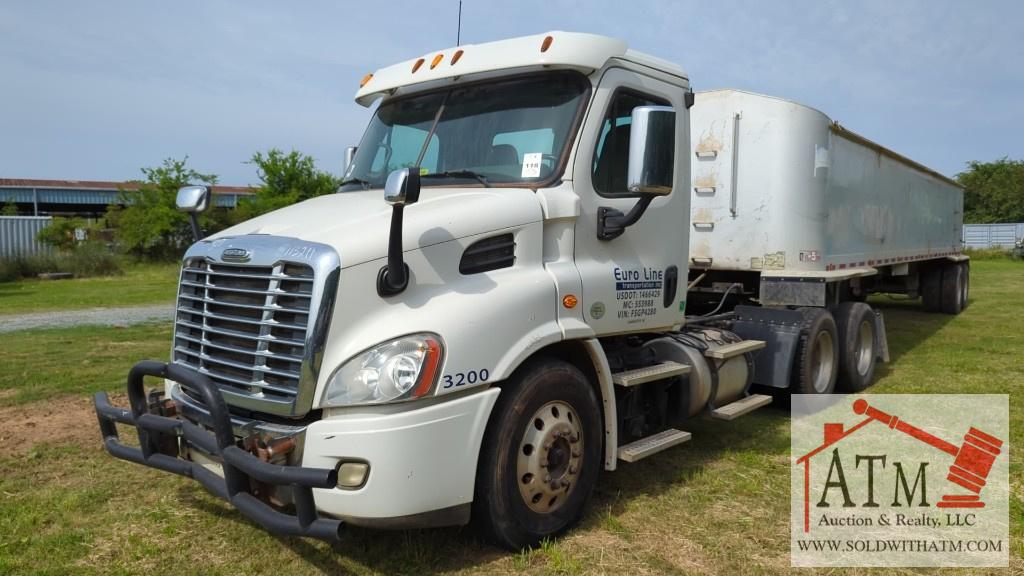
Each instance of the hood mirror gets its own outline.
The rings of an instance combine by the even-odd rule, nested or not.
[[[208,208],[210,195],[210,191],[207,186],[195,185],[190,185],[179,188],[176,199],[177,210],[188,213],[199,213],[203,212]]]
[[[382,297],[394,296],[404,291],[408,284],[410,274],[408,265],[404,263],[402,242],[404,206],[418,202],[420,191],[420,177],[419,166],[392,171],[385,182],[385,201],[393,207],[391,220],[388,251],[388,263],[379,270],[377,282],[378,294]]]
[[[209,208],[211,192],[209,187],[200,185],[192,185],[179,188],[176,199],[176,206],[179,211],[187,213],[189,216],[195,242],[201,240],[203,236],[198,221],[197,214],[205,211]]]

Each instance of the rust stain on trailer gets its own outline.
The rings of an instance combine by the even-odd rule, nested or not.
[[[717,184],[717,172],[712,172],[707,174],[701,175],[695,178],[694,183],[694,188],[715,188]]]

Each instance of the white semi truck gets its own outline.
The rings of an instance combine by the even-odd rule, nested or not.
[[[391,528],[475,524],[496,543],[518,549],[565,530],[578,521],[599,474],[689,440],[687,420],[704,415],[729,421],[771,401],[753,387],[820,393],[865,387],[885,349],[881,317],[859,300],[870,291],[924,292],[925,304],[956,312],[965,303],[965,266],[958,261],[960,190],[942,177],[830,124],[823,115],[795,104],[733,92],[694,94],[679,66],[629,49],[623,41],[585,34],[552,33],[447,49],[379,70],[363,79],[355,101],[378,107],[348,165],[340,192],[287,207],[195,242],[182,261],[171,362],[141,361],[128,375],[129,408],[113,407],[103,392],[94,398],[105,447],[114,456],[193,478],[273,533],[337,540],[346,524]],[[193,212],[205,209],[209,191],[193,186],[179,192],[179,207]],[[139,447],[121,442],[117,422],[137,428]],[[687,297],[711,303],[705,315],[687,315]],[[163,387],[146,393],[146,376],[164,378]],[[947,302],[949,283],[958,281],[957,306]],[[861,160],[865,149],[879,153],[877,160]]]

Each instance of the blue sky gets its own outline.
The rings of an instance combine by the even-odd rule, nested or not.
[[[195,169],[218,174],[223,184],[257,183],[255,169],[244,162],[258,149],[296,149],[315,156],[321,169],[339,172],[344,148],[357,142],[369,119],[368,111],[351,101],[361,76],[377,68],[455,44],[457,1],[301,2],[182,0],[174,2],[53,0],[0,3],[0,177],[122,180],[141,176],[138,168],[188,154]],[[558,29],[598,33],[623,38],[634,48],[680,63],[688,72],[695,90],[734,87],[787,97],[818,108],[851,129],[946,174],[955,175],[967,161],[1024,157],[1024,2],[883,1],[695,2],[532,0],[493,2],[464,0],[462,42],[473,43]]]

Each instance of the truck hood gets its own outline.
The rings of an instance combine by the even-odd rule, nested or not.
[[[326,244],[333,247],[341,256],[343,266],[348,267],[386,256],[393,208],[385,202],[381,189],[338,193],[318,197],[265,214],[219,232],[207,240],[213,240],[254,234],[282,236]],[[543,218],[540,202],[533,190],[514,188],[425,188],[421,192],[419,203],[404,208],[403,249],[408,251],[459,238],[539,221]]]

